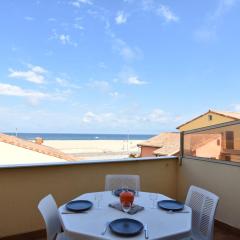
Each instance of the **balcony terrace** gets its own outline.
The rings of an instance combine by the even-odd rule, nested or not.
[[[0,200],[1,212],[0,239],[10,240],[13,239],[38,239],[44,237],[44,224],[37,208],[37,204],[41,198],[50,193],[55,197],[58,205],[60,205],[83,193],[100,191],[104,191],[104,179],[106,174],[138,174],[141,178],[141,191],[158,192],[181,201],[185,200],[188,189],[190,185],[194,185],[199,186],[213,192],[218,195],[220,199],[216,214],[215,239],[219,240],[226,239],[240,239],[240,210],[239,206],[240,192],[238,185],[240,181],[240,166],[238,162],[226,161],[204,157],[185,155],[183,150],[180,159],[176,157],[139,158],[135,159],[96,161],[86,161],[66,163],[42,164],[27,166],[2,166],[0,169],[0,187],[1,191]],[[190,146],[188,142],[184,144],[185,134],[193,134],[193,132],[188,132],[183,134],[182,139],[182,150]],[[201,130],[201,133],[211,132],[214,130],[206,128]],[[221,124],[217,130],[221,131],[223,127]],[[198,154],[194,151],[187,151],[187,153],[192,152]],[[235,125],[239,127],[239,122]]]

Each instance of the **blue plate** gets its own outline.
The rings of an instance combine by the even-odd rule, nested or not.
[[[121,192],[126,191],[132,192],[135,196],[136,193],[135,190],[131,189],[123,188],[118,188],[120,189],[116,189],[114,192],[114,195],[118,197],[120,196]]]
[[[140,222],[134,219],[126,218],[123,218],[112,221],[109,225],[109,227],[112,232],[118,235],[125,237],[131,237],[137,235],[141,233],[143,229],[143,224]]]
[[[158,207],[165,210],[170,211],[178,211],[183,210],[184,206],[184,204],[180,202],[173,200],[163,200],[158,202]]]
[[[87,200],[73,200],[75,201],[68,202],[66,205],[66,209],[73,212],[82,212],[88,210],[93,206],[92,202],[91,202]]]

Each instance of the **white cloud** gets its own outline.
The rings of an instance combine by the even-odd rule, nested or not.
[[[0,131],[4,131],[8,132],[15,131],[17,126],[19,132],[62,132],[68,132],[70,131],[74,133],[80,124],[81,118],[75,114],[67,114],[63,111],[51,110],[41,109],[18,104],[9,108],[0,106],[0,116],[5,116],[0,118]],[[59,119],[64,119],[64,121],[59,121]],[[78,131],[81,132],[81,130]]]
[[[239,0],[219,0],[218,5],[215,11],[212,16],[212,18],[218,18],[222,16],[234,7],[234,6],[237,2]]]
[[[84,30],[84,28],[80,23],[76,23],[73,25],[75,29],[82,30]]]
[[[74,22],[73,27],[78,30],[82,30],[81,31],[85,29],[82,24],[82,17],[76,17],[74,20]]]
[[[57,76],[56,81],[61,87],[67,88],[80,89],[81,89],[81,86],[79,86],[75,84],[73,84],[67,80],[59,77],[58,78]]]
[[[160,15],[164,18],[166,22],[175,22],[179,21],[179,18],[172,12],[168,6],[164,5],[161,4],[157,10],[156,10],[158,15]]]
[[[83,117],[82,120],[85,123],[94,123],[94,124],[98,123],[107,122],[112,119],[113,115],[112,113],[103,113],[97,114],[90,111],[88,112],[86,112]]]
[[[150,109],[147,111],[142,110],[140,106],[136,107],[136,105],[132,106],[130,103],[127,109],[116,108],[113,110],[102,110],[99,107],[92,109],[89,105],[82,108],[77,106],[71,107],[66,111],[57,110],[57,109],[51,111],[36,109],[38,108],[30,108],[25,105],[18,105],[7,108],[0,105],[0,115],[5,117],[0,117],[0,125],[4,131],[17,128],[21,131],[39,132],[75,132],[92,133],[100,132],[111,133],[115,132],[124,133],[157,133],[163,131],[173,131],[177,125],[184,121],[172,113],[166,112],[159,108],[154,109]],[[59,119],[64,119],[64,121],[59,121]]]
[[[125,66],[118,74],[116,78],[112,81],[116,82],[120,82],[131,85],[141,85],[148,84],[148,82],[146,81],[141,80],[134,70],[134,69]]]
[[[14,96],[23,97],[27,97],[29,101],[33,104],[36,104],[39,100],[50,97],[49,96],[49,95],[42,92],[30,90],[27,90],[15,85],[6,84],[2,83],[0,83],[0,95]]]
[[[109,95],[116,98],[119,97],[120,93],[119,95],[119,92],[115,91],[114,92],[110,92]]]
[[[60,85],[64,87],[67,85],[68,85],[68,81],[64,79],[57,77],[56,80],[56,82]]]
[[[83,122],[88,123],[92,121],[96,121],[98,119],[96,114],[95,114],[91,112],[86,112],[88,113],[85,113],[82,119]]]
[[[48,99],[46,100],[62,101],[66,99],[68,97],[69,91],[59,91],[57,90],[53,93],[47,93],[40,91],[33,90],[31,89],[27,89],[14,85],[2,83],[0,83],[0,95],[10,96],[21,97],[25,98],[33,105],[35,105],[39,103],[39,101]]]
[[[140,80],[138,76],[134,75],[136,76],[132,76],[128,77],[127,82],[128,84],[133,85],[143,85],[148,83],[145,81]]]
[[[169,121],[170,116],[167,113],[160,109],[153,109],[149,114],[147,117],[147,120],[151,122],[162,123]]]
[[[142,6],[143,10],[153,10],[155,6],[155,4],[154,0],[142,0]]]
[[[49,20],[47,21],[52,22],[56,22],[57,20],[57,19],[52,17],[47,19]]]
[[[142,3],[142,10],[145,11],[151,12],[155,14],[164,18],[165,22],[177,22],[179,21],[179,17],[171,10],[169,6],[161,4],[160,5],[154,0],[142,0],[141,5]]]
[[[116,35],[111,28],[110,22],[109,19],[109,13],[106,9],[100,8],[98,8],[96,12],[90,9],[86,12],[93,17],[98,19],[102,22],[104,23],[104,27],[106,35],[111,39],[112,43],[112,49],[121,56],[124,60],[129,61],[137,60],[143,58],[143,53],[139,47],[135,46],[130,46],[127,42],[120,38],[116,36]],[[124,14],[118,18],[119,24],[120,22],[122,23],[127,20],[127,16],[124,12],[120,12],[120,14]]]
[[[107,69],[107,65],[103,62],[99,62],[98,65],[98,67],[103,69]]]
[[[137,47],[130,47],[127,42],[116,36],[114,32],[111,29],[110,24],[107,20],[103,20],[105,21],[105,31],[106,35],[110,37],[112,41],[112,46],[113,50],[117,52],[123,59],[127,61],[131,61],[135,60],[140,59],[143,57],[143,54],[141,50]]]
[[[43,68],[39,66],[35,66],[29,65],[28,64],[29,70],[25,71],[21,71],[15,70],[10,68],[9,71],[10,72],[8,76],[8,77],[13,78],[18,78],[23,79],[30,82],[38,84],[43,84],[45,81],[45,74],[47,71]]]
[[[119,11],[116,16],[115,19],[116,24],[123,24],[127,22],[127,13],[126,15],[123,11]]]
[[[30,65],[28,66],[32,68],[32,72],[33,70],[36,74],[37,73],[41,74],[47,72],[44,68],[39,66],[34,66]]]
[[[71,36],[68,34],[62,34],[64,33],[58,34],[55,29],[53,29],[53,34],[50,38],[50,39],[54,39],[58,40],[61,44],[66,45],[71,45],[75,47],[79,46],[78,45],[76,42],[72,41]]]
[[[157,108],[146,112],[140,111],[135,106],[132,110],[131,106],[128,110],[126,109],[119,109],[113,112],[110,111],[106,112],[102,112],[88,111],[82,116],[81,121],[84,125],[84,128],[89,129],[105,129],[105,131],[115,131],[120,128],[122,133],[131,130],[131,132],[149,132],[155,129],[156,133],[167,128],[174,130],[176,125],[179,124],[179,116],[176,116],[170,113],[166,112],[161,109]]]
[[[124,41],[122,39],[116,38],[114,36],[113,41],[113,47],[120,55],[123,59],[127,61],[131,61],[142,58],[142,54],[143,55],[140,49],[136,47],[132,48]]]
[[[120,94],[112,88],[111,84],[107,81],[91,81],[86,85],[89,87],[97,90],[105,94],[107,94],[111,97],[116,98],[120,96]]]
[[[83,5],[85,4],[88,5],[92,5],[93,4],[92,1],[88,0],[73,0],[75,1],[71,1],[71,5],[75,7],[80,8],[82,4]]]
[[[181,120],[181,117],[177,116],[158,108],[156,108],[144,114],[143,113],[138,115],[137,118],[137,122],[138,120],[140,124],[141,123],[147,122],[153,124],[158,124],[160,123],[165,124],[169,124],[173,123],[174,124],[180,121],[178,120]]]
[[[35,18],[28,16],[26,16],[23,18],[27,21],[34,21],[35,19]]]
[[[63,45],[68,44],[70,44],[71,40],[70,42],[70,36],[69,35],[61,34],[58,36],[60,41]]]
[[[219,20],[225,16],[236,4],[240,0],[218,0],[218,3],[216,9],[209,15],[211,16],[206,19],[205,18],[206,23],[194,32],[194,36],[196,39],[197,40],[205,42],[208,42],[213,40],[216,39],[217,35],[217,32],[219,24]]]
[[[77,43],[71,40],[69,35],[67,35],[61,34],[60,36],[59,34],[59,39],[63,45],[68,45],[66,44],[71,45],[75,47],[79,46],[78,45]]]
[[[43,96],[45,95],[39,92],[36,92],[25,90],[20,87],[13,85],[8,84],[0,83],[0,93],[1,95],[18,96],[22,96],[22,97],[26,96],[30,96],[34,95],[39,96]]]
[[[92,81],[88,83],[88,87],[89,86],[93,88],[97,89],[103,92],[107,92],[111,90],[111,86],[110,86],[109,82],[105,81]]]

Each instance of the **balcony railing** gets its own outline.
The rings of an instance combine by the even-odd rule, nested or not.
[[[164,194],[173,198],[177,198],[177,175],[178,159],[175,157],[160,157],[158,158],[152,158],[134,159],[107,161],[84,161],[76,163],[60,163],[44,165],[42,164],[27,166],[8,166],[8,168],[0,168],[0,211],[2,220],[0,226],[0,239],[2,237],[37,231],[44,228],[42,218],[39,213],[37,207],[39,200],[50,193],[55,197],[58,204],[60,205],[84,193],[89,192],[104,191],[104,180],[106,174],[138,174],[141,178],[141,187],[142,191],[159,192]]]

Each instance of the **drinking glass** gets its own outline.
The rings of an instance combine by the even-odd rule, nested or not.
[[[131,202],[122,202],[121,204],[123,211],[127,213],[128,212],[129,212],[132,206]]]
[[[152,207],[150,208],[154,209],[158,207],[155,205],[157,205],[156,201],[157,203],[158,195],[155,193],[151,193],[150,192],[149,197],[152,202]]]
[[[95,200],[97,204],[97,208],[99,209],[103,208],[101,206],[101,204],[103,197],[101,193],[96,193],[95,196]]]
[[[123,184],[122,182],[121,187],[122,189],[127,190],[129,189],[127,184]]]

